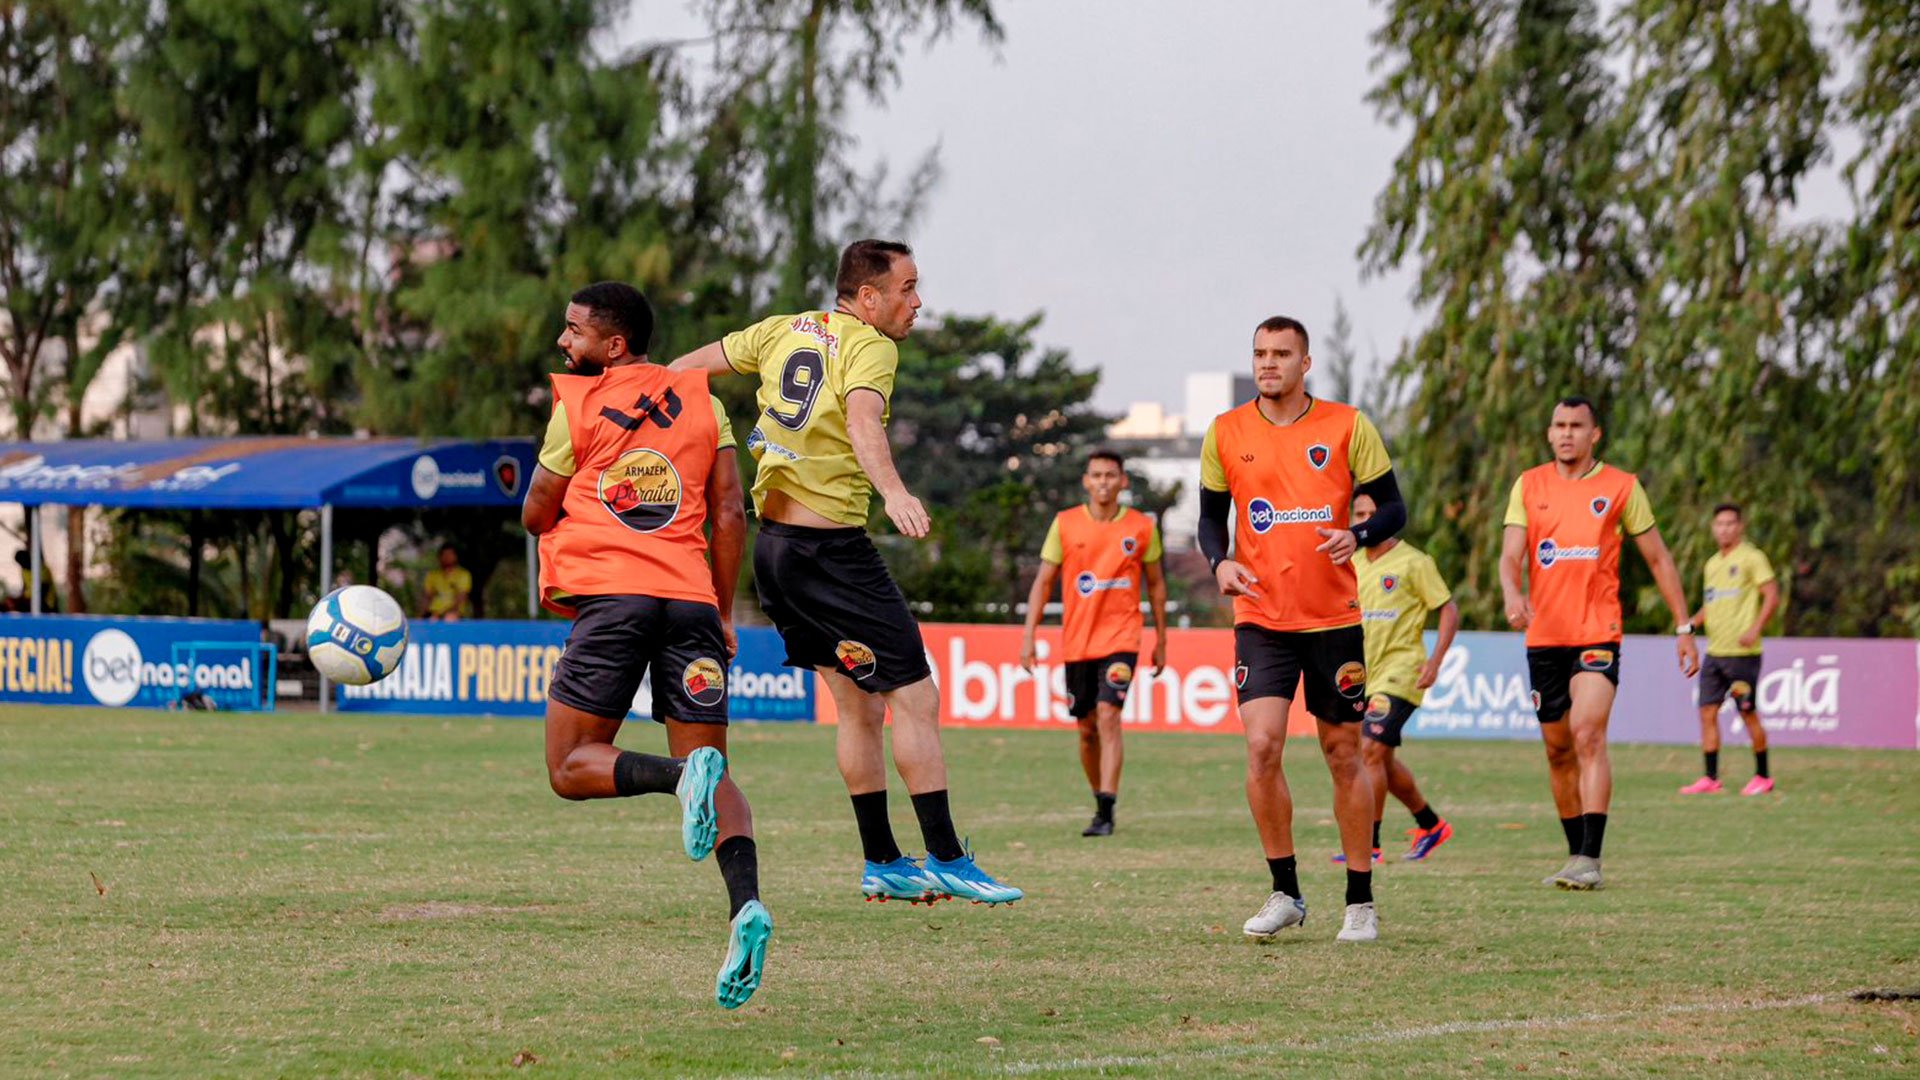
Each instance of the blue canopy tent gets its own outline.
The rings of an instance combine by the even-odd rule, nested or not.
[[[518,507],[535,464],[533,439],[446,440],[271,437],[114,442],[93,440],[0,443],[0,502],[21,502],[33,515],[45,504],[179,510],[317,510],[320,518],[320,593],[328,592],[333,574],[333,513],[336,508]],[[528,536],[528,616],[537,614],[536,549]],[[41,528],[30,528],[30,568],[36,582],[42,571]],[[30,588],[32,614],[41,613],[41,588]]]

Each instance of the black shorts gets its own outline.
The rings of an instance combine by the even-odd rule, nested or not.
[[[1755,693],[1761,676],[1761,659],[1759,655],[1736,657],[1719,657],[1708,655],[1703,663],[1700,674],[1699,705],[1704,706],[1719,706],[1730,696],[1734,701],[1737,710],[1743,713],[1752,713],[1755,709]]]
[[[1578,672],[1602,674],[1617,687],[1619,680],[1620,643],[1613,642],[1582,646],[1529,647],[1527,653],[1532,699],[1540,723],[1556,722],[1564,718],[1571,708],[1571,679]]]
[[[1399,747],[1402,743],[1402,730],[1418,707],[1408,700],[1388,694],[1374,694],[1369,697],[1364,718],[1363,734],[1366,738],[1390,747]]]
[[[729,659],[718,611],[713,604],[636,595],[605,595],[575,597],[576,615],[563,652],[553,672],[548,695],[555,702],[602,718],[621,719],[628,715],[644,674],[650,669],[654,719],[723,724],[728,722],[727,687]]]
[[[804,668],[829,667],[852,679],[859,688],[871,693],[889,692],[931,676],[919,627],[876,547],[862,528],[817,529],[764,520],[755,543],[753,561],[757,589],[763,609],[784,640],[787,666]]]
[[[1102,658],[1067,662],[1064,666],[1064,682],[1070,698],[1069,714],[1078,720],[1092,715],[1097,704],[1123,705],[1133,679],[1137,662],[1137,652],[1120,652]]]
[[[1283,632],[1243,623],[1234,629],[1236,662],[1234,678],[1241,702],[1266,697],[1293,698],[1304,676],[1307,711],[1319,720],[1335,724],[1361,721],[1366,707],[1364,637],[1360,626],[1303,632]]]

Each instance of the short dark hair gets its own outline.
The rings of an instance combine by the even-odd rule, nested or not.
[[[438,549],[438,553],[443,553],[452,552],[458,555],[458,551],[455,545],[450,542],[443,542]]]
[[[1574,394],[1563,397],[1555,403],[1555,408],[1565,407],[1570,408],[1583,408],[1587,409],[1596,427],[1603,427],[1602,417],[1597,405],[1589,398],[1583,395]]]
[[[1124,472],[1125,468],[1124,458],[1119,451],[1105,447],[1095,449],[1087,455],[1086,465],[1090,466],[1093,461],[1104,460],[1113,462],[1117,468]]]
[[[605,281],[589,285],[572,294],[571,301],[588,309],[590,317],[601,331],[626,338],[628,352],[637,356],[646,354],[654,326],[654,313],[645,296],[636,288],[623,282]]]
[[[1738,518],[1743,520],[1744,516],[1742,508],[1738,503],[1730,502],[1723,502],[1715,506],[1713,510],[1713,516],[1717,517],[1720,513],[1727,512],[1731,512]]]
[[[875,239],[862,239],[849,244],[842,254],[837,275],[836,294],[839,299],[855,297],[861,287],[872,284],[889,273],[896,258],[912,256],[913,252],[906,243]]]
[[[1302,353],[1310,353],[1310,339],[1308,331],[1302,322],[1289,316],[1277,315],[1263,320],[1255,329],[1255,339],[1262,332],[1274,332],[1290,330],[1298,334],[1302,340]]]

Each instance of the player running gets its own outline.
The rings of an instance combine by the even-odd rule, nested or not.
[[[1622,621],[1619,568],[1623,532],[1633,537],[1675,621],[1680,668],[1690,678],[1699,666],[1678,569],[1659,532],[1648,497],[1635,475],[1597,461],[1594,452],[1603,431],[1593,402],[1576,395],[1555,404],[1547,437],[1555,460],[1525,471],[1512,487],[1506,514],[1500,574],[1509,625],[1525,631],[1530,681],[1548,760],[1552,793],[1569,846],[1569,862],[1545,882],[1570,891],[1602,888],[1601,853],[1613,785],[1605,735],[1618,683]]]
[[[1421,793],[1409,768],[1397,756],[1405,725],[1421,703],[1424,691],[1433,685],[1459,626],[1459,611],[1431,556],[1398,538],[1390,538],[1353,554],[1363,617],[1369,696],[1363,729],[1363,755],[1373,794],[1372,858],[1381,861],[1381,824],[1389,792],[1413,814],[1415,823],[1404,860],[1419,862],[1453,835],[1452,825],[1440,818]],[[1378,511],[1371,495],[1359,494],[1353,500],[1352,523],[1364,526]],[[1427,616],[1436,609],[1439,613],[1436,649],[1428,656],[1423,637]],[[1346,862],[1344,851],[1334,856],[1335,862]]]
[[[574,293],[558,343],[571,374],[553,374],[554,408],[523,510],[523,523],[539,538],[542,605],[574,621],[551,681],[545,722],[547,771],[555,794],[574,800],[675,792],[682,803],[684,851],[696,861],[715,850],[732,909],[728,955],[716,979],[716,1001],[730,1010],[744,1004],[758,988],[773,920],[758,898],[757,854],[748,802],[726,771],[727,669],[736,644],[728,618],[744,542],[742,498],[730,425],[699,376],[676,376],[646,358],[654,318],[645,298],[632,286],[605,281]],[[665,727],[671,758],[620,750],[612,744],[650,667],[654,717]],[[712,517],[711,561],[703,527]]]
[[[939,700],[917,623],[865,529],[872,493],[880,492],[888,518],[909,538],[924,539],[930,529],[929,515],[895,470],[885,430],[898,362],[897,342],[908,337],[920,306],[917,267],[906,244],[864,239],[847,247],[839,265],[836,309],[774,316],[675,360],[673,370],[757,375],[760,417],[747,443],[759,466],[752,494],[762,523],[754,548],[754,573],[763,608],[785,641],[788,666],[816,668],[838,707],[837,760],[851,799],[866,858],[860,889],[869,900],[963,898],[992,905],[1019,900],[1023,893],[983,872],[958,838],[949,808],[947,775],[938,727]],[[888,816],[883,721],[890,709],[893,717],[893,757],[919,820],[927,855],[924,867],[900,852]]]
[[[1385,445],[1371,421],[1349,405],[1317,400],[1306,391],[1305,377],[1312,365],[1306,328],[1294,319],[1278,315],[1259,324],[1253,338],[1253,372],[1259,396],[1213,420],[1203,441],[1199,541],[1223,595],[1233,597],[1238,705],[1248,744],[1247,796],[1272,876],[1272,894],[1242,930],[1261,940],[1305,920],[1292,833],[1293,804],[1282,766],[1290,701],[1302,683],[1334,789],[1334,808],[1347,865],[1346,910],[1339,941],[1369,941],[1378,938],[1369,843],[1374,799],[1360,757],[1360,724],[1365,709],[1367,670],[1353,553],[1393,537],[1407,518]],[[1364,524],[1350,523],[1350,508],[1358,492],[1373,498],[1376,513]],[[1228,519],[1239,512],[1232,556],[1228,552]]]
[[[1157,635],[1152,660],[1156,676],[1164,668],[1166,655],[1165,584],[1161,566],[1162,548],[1158,527],[1150,516],[1120,504],[1120,493],[1130,486],[1122,458],[1115,450],[1097,450],[1088,457],[1082,479],[1088,502],[1057,513],[1043,543],[1040,567],[1030,591],[1021,655],[1022,666],[1031,672],[1037,659],[1035,634],[1056,579],[1064,572],[1062,656],[1071,714],[1079,725],[1081,762],[1096,803],[1095,816],[1081,834],[1086,837],[1111,836],[1123,760],[1121,712],[1136,669],[1143,621],[1139,608],[1140,583],[1145,580]]]
[[[1705,771],[1701,778],[1679,790],[1682,795],[1721,793],[1724,789],[1717,776],[1720,741],[1718,718],[1723,703],[1730,695],[1750,737],[1755,759],[1755,774],[1741,792],[1747,796],[1770,793],[1774,786],[1769,769],[1767,735],[1757,711],[1755,698],[1761,675],[1762,632],[1781,602],[1775,571],[1764,553],[1744,539],[1744,516],[1739,505],[1725,502],[1714,509],[1712,530],[1718,550],[1705,564],[1703,603],[1692,621],[1696,627],[1704,625],[1708,643],[1706,658],[1700,673],[1699,710]]]

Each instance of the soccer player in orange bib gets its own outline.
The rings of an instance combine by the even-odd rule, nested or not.
[[[1555,460],[1525,471],[1512,487],[1506,514],[1500,573],[1508,624],[1525,632],[1532,695],[1548,757],[1552,793],[1569,847],[1569,862],[1545,882],[1577,892],[1602,888],[1601,856],[1613,782],[1605,737],[1618,682],[1622,624],[1619,565],[1623,534],[1633,536],[1675,621],[1680,669],[1690,678],[1699,666],[1678,569],[1658,530],[1648,497],[1635,475],[1599,462],[1594,455],[1603,430],[1592,401],[1578,396],[1562,399],[1554,408],[1547,437]]]
[[[1037,659],[1035,634],[1056,579],[1064,574],[1062,656],[1069,708],[1079,727],[1081,763],[1097,804],[1094,818],[1081,834],[1086,837],[1111,836],[1123,760],[1121,712],[1137,666],[1142,620],[1139,602],[1141,583],[1145,581],[1155,623],[1154,674],[1164,668],[1166,655],[1165,587],[1159,531],[1151,517],[1118,501],[1129,484],[1122,457],[1113,450],[1098,450],[1089,455],[1082,480],[1088,502],[1057,513],[1044,540],[1040,567],[1030,592],[1021,655],[1022,665],[1031,672]]]
[[[676,375],[646,360],[654,316],[644,296],[629,285],[604,281],[575,293],[558,343],[571,373],[553,375],[554,409],[522,512],[525,528],[538,536],[542,605],[574,620],[564,652],[552,675],[546,718],[546,760],[552,790],[570,801],[674,792],[682,802],[684,850],[695,861],[714,851],[732,907],[729,951],[716,980],[716,1001],[736,1009],[758,989],[773,921],[758,897],[757,855],[749,805],[726,771],[727,669],[736,644],[728,619],[744,541],[744,505],[729,422],[699,375]],[[620,750],[612,744],[650,667],[654,718],[664,725],[672,758]],[[714,528],[710,559],[705,529],[710,516]]]
[[[961,898],[993,906],[1020,900],[1024,892],[988,876],[959,838],[950,810],[947,773],[939,732],[939,698],[917,622],[865,528],[873,494],[881,495],[886,515],[905,537],[925,539],[931,519],[896,470],[885,430],[899,359],[897,343],[909,335],[920,306],[918,268],[907,244],[861,239],[844,250],[837,277],[835,308],[770,317],[674,361],[674,371],[755,376],[760,415],[747,443],[759,466],[752,494],[762,523],[754,546],[754,574],[763,609],[786,643],[786,665],[819,671],[837,707],[836,752],[866,856],[859,889],[868,900]],[[891,710],[894,763],[910,794],[928,855],[924,866],[900,852],[888,817],[883,725]]]
[[[1304,380],[1312,365],[1307,330],[1295,319],[1278,315],[1259,324],[1252,339],[1256,399],[1214,419],[1203,441],[1199,541],[1223,595],[1233,597],[1238,705],[1248,744],[1247,796],[1272,877],[1272,892],[1259,911],[1242,926],[1245,935],[1259,940],[1306,921],[1292,832],[1293,805],[1282,765],[1289,709],[1302,684],[1333,784],[1335,813],[1346,863],[1346,910],[1339,941],[1372,941],[1378,937],[1371,868],[1373,796],[1362,762],[1360,731],[1367,703],[1367,669],[1353,553],[1389,540],[1405,525],[1406,512],[1383,440],[1370,420],[1349,405],[1314,399]],[[1372,498],[1376,510],[1368,522],[1352,525],[1349,508],[1360,492]],[[1228,519],[1236,525],[1230,557]]]

